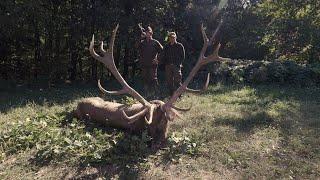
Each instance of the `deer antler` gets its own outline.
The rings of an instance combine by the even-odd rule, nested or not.
[[[208,88],[208,87],[210,80],[210,73],[207,74],[206,82],[202,89],[198,90],[192,89],[187,87],[186,90],[187,92],[196,93],[203,92],[207,90]]]
[[[103,43],[102,41],[101,43],[100,50],[103,55],[103,56],[98,55],[95,51],[94,48],[94,36],[93,34],[89,49],[91,55],[97,60],[103,63],[107,68],[113,75],[122,86],[122,89],[117,91],[108,91],[103,88],[100,83],[100,80],[98,80],[98,86],[101,91],[107,94],[114,95],[128,94],[137,99],[140,103],[146,107],[146,108],[134,115],[130,117],[128,117],[124,111],[122,109],[122,113],[126,119],[130,120],[135,121],[140,117],[146,114],[149,110],[149,119],[146,119],[146,123],[150,124],[152,123],[152,119],[154,107],[154,105],[153,105],[147,101],[137,92],[131,87],[130,87],[121,75],[115,66],[113,53],[114,43],[117,31],[119,27],[119,23],[113,31],[110,41],[108,51],[104,50]]]
[[[205,57],[205,53],[207,49],[209,43],[211,44],[214,40],[222,24],[222,20],[220,22],[216,29],[209,40],[203,26],[203,23],[201,26],[201,30],[203,38],[204,43],[199,56],[198,60],[186,79],[183,83],[174,93],[170,98],[164,105],[164,109],[168,109],[172,107],[173,107],[174,102],[178,99],[178,97],[186,91],[188,90],[187,86],[201,67],[206,64],[213,62],[220,61],[229,60],[229,58],[223,58],[218,55],[218,54],[220,47],[220,42],[215,48],[213,53],[207,57]],[[207,77],[206,87],[207,86],[209,77],[208,79]]]

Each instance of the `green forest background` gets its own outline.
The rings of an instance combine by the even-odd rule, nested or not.
[[[178,35],[178,40],[184,44],[187,56],[185,63],[186,70],[193,65],[202,45],[202,38],[199,25],[203,23],[207,28],[208,33],[213,31],[220,19],[224,20],[218,39],[222,45],[219,55],[235,59],[242,59],[234,67],[238,67],[242,64],[258,64],[256,70],[250,70],[251,80],[264,81],[267,77],[268,81],[286,81],[285,77],[279,77],[284,71],[288,75],[294,71],[307,73],[315,79],[320,79],[320,0],[314,0],[229,0],[216,19],[213,14],[214,7],[219,5],[219,0],[154,0],[150,1],[142,0],[14,0],[0,0],[0,80],[17,83],[46,82],[50,84],[68,81],[94,81],[100,78],[104,79],[110,77],[104,67],[90,56],[88,48],[92,34],[96,34],[96,39],[108,42],[111,33],[116,24],[120,24],[115,46],[115,61],[122,74],[127,78],[136,66],[137,52],[134,45],[139,40],[140,32],[137,24],[141,23],[152,26],[154,30],[154,37],[164,44],[167,31],[176,31]],[[239,72],[234,77],[247,73],[233,68],[232,72]],[[265,73],[271,72],[273,78]],[[244,81],[238,77],[237,81]],[[275,72],[279,72],[278,76]]]

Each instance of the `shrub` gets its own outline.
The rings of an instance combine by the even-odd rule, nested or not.
[[[271,63],[267,66],[267,68],[268,80],[272,82],[278,82],[282,83],[284,82],[287,75],[287,73],[286,69],[281,62],[276,61]]]
[[[268,80],[268,76],[267,69],[263,64],[262,66],[255,68],[252,69],[249,78],[248,78],[250,82],[257,83],[262,83],[267,81]]]
[[[299,85],[306,85],[316,83],[320,81],[320,63],[318,64],[309,65],[299,64],[294,61],[290,60],[282,61],[272,61],[274,62],[265,61],[239,60],[235,60],[227,63],[222,63],[216,70],[214,73],[215,77],[215,82],[228,83],[279,83],[283,84],[287,83]]]
[[[314,63],[312,64],[308,64],[307,67],[310,71],[311,77],[314,81],[316,83],[320,83],[320,63]]]

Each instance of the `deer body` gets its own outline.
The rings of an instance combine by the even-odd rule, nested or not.
[[[129,106],[122,104],[113,102],[105,101],[99,97],[90,97],[82,100],[78,103],[77,107],[73,112],[75,117],[79,119],[85,119],[91,120],[104,125],[116,128],[128,130],[132,132],[137,133],[141,132],[146,129],[153,139],[157,141],[164,142],[166,138],[168,129],[167,122],[164,117],[163,113],[160,108],[156,108],[153,115],[154,119],[151,124],[147,124],[144,120],[143,116],[133,121],[123,116],[123,110],[127,116],[131,116],[136,114],[140,112],[144,109],[143,105],[139,103],[133,104]],[[161,101],[158,100],[153,102],[156,107],[160,107],[161,104],[165,104]]]
[[[74,115],[78,118],[84,118],[86,117],[101,124],[117,128],[125,129],[129,129],[130,127],[133,129],[141,129],[142,127],[145,123],[141,123],[141,121],[137,121],[136,123],[129,124],[130,120],[127,119],[122,116],[122,110],[124,110],[126,114],[130,116],[139,112],[144,108],[142,104],[134,104],[130,106],[128,106],[118,103],[113,102],[105,101],[101,98],[97,97],[89,97],[91,98],[86,98],[80,101],[77,106],[76,110],[74,111]],[[137,128],[132,127],[137,125]]]

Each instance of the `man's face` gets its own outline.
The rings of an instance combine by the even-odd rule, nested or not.
[[[176,41],[176,37],[174,36],[169,36],[169,41],[170,43],[174,43]]]
[[[147,31],[146,33],[146,37],[149,38],[153,37],[152,36],[152,32]]]

